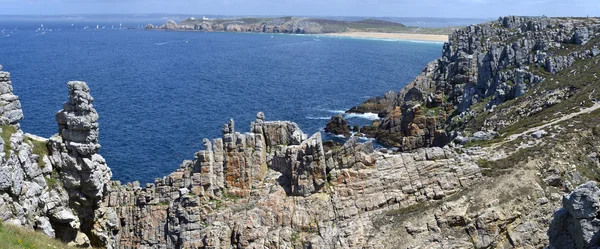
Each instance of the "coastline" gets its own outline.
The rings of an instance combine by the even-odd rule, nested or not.
[[[400,40],[417,41],[440,42],[448,42],[448,35],[421,34],[401,33],[390,33],[368,32],[344,32],[342,33],[337,33],[319,34],[323,36],[338,37],[365,38],[372,39],[389,39]]]

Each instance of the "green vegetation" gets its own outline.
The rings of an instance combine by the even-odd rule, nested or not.
[[[386,213],[389,216],[394,216],[398,215],[402,216],[404,215],[413,213],[424,210],[426,209],[429,203],[427,202],[420,202],[409,206],[397,209],[391,210]]]
[[[38,166],[41,168],[45,167],[45,162],[43,161],[43,157],[48,155],[49,153],[47,147],[47,142],[32,139],[28,137],[25,137],[24,141],[29,144],[33,146],[33,154],[35,154],[39,156],[38,161]]]
[[[11,144],[10,139],[13,134],[16,133],[17,130],[15,126],[7,125],[2,125],[4,126],[0,126],[0,127],[2,130],[1,134],[0,135],[2,138],[4,142],[4,146],[5,158],[9,158],[10,154],[9,152],[11,149]]]
[[[582,45],[567,43],[561,43],[561,47],[552,49],[548,52],[555,55],[562,56],[567,55],[573,52],[579,51],[590,50],[599,43],[600,43],[600,37],[596,37],[591,39],[584,45]]]
[[[242,199],[241,197],[234,195],[228,194],[230,193],[225,192],[223,195],[223,198],[228,200],[232,200],[235,203],[237,203],[238,200]]]
[[[60,181],[58,181],[59,177],[59,173],[54,168],[50,176],[46,176],[45,178],[46,182],[48,185],[49,189],[54,189],[60,185]]]
[[[560,104],[554,104],[526,118],[522,118],[516,123],[499,131],[502,133],[511,134],[515,134],[536,126],[540,125],[555,118],[556,113],[568,114],[577,110],[581,107],[589,107],[593,104],[589,99],[600,99],[600,91],[595,90],[600,83],[600,79],[596,78],[600,75],[600,68],[596,66],[600,61],[599,57],[594,59],[578,60],[570,69],[562,71],[554,75],[546,72],[539,72],[542,77],[546,78],[545,82],[539,84],[538,89],[534,90],[530,90],[523,96],[513,101],[515,103],[505,103],[504,107],[515,107],[519,102],[527,101],[529,97],[545,92],[563,89],[568,92],[568,98],[561,101]],[[515,115],[515,112],[507,112],[507,115]]]
[[[291,238],[290,239],[292,243],[296,243],[294,242],[298,241],[299,237],[299,234],[295,232],[294,231],[291,235]]]
[[[573,66],[554,74],[547,72],[543,68],[532,65],[529,70],[533,73],[544,78],[544,82],[529,85],[531,88],[521,97],[507,101],[497,106],[493,113],[483,111],[478,104],[473,105],[471,109],[475,114],[473,119],[466,121],[466,131],[478,131],[493,115],[498,120],[515,121],[503,127],[499,127],[498,132],[504,136],[520,133],[530,128],[538,126],[567,114],[578,111],[582,107],[589,107],[593,104],[591,99],[600,99],[600,92],[596,89],[600,82],[600,68],[597,66],[600,62],[600,58],[591,58],[576,61]],[[561,98],[553,103],[549,104],[539,104],[541,108],[535,108],[531,105],[536,103],[532,100],[546,99],[549,92],[564,92],[565,97]],[[520,110],[537,109],[532,113],[521,113]]]
[[[441,107],[434,107],[430,108],[423,104],[422,109],[427,117],[436,117],[445,112],[443,108]]]
[[[5,249],[18,249],[51,248],[69,248],[68,245],[57,240],[51,238],[42,233],[10,225],[0,223],[0,248]]]
[[[494,177],[499,176],[510,173],[514,167],[527,163],[530,157],[541,157],[547,153],[541,151],[544,149],[541,147],[531,147],[517,150],[506,158],[494,161],[490,161],[481,159],[477,162],[478,166],[482,169],[482,175],[489,177]]]

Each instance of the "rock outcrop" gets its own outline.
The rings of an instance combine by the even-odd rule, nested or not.
[[[350,127],[347,122],[341,114],[334,116],[330,119],[325,128],[325,132],[327,132],[335,135],[339,135],[343,136],[347,138],[350,137],[351,133]]]
[[[112,236],[110,228],[116,228],[116,217],[113,210],[99,210],[101,201],[109,189],[109,185],[112,174],[103,157],[97,153],[101,146],[98,143],[98,115],[93,106],[94,99],[90,94],[90,90],[86,82],[68,82],[68,101],[64,103],[63,109],[56,114],[56,119],[59,129],[59,134],[50,138],[48,147],[50,160],[59,179],[69,196],[69,200],[73,205],[72,211],[68,210],[62,212],[69,212],[69,219],[56,219],[57,223],[72,222],[80,223],[75,226],[63,227],[72,231],[60,231],[62,235],[72,234],[77,240],[92,241],[94,245],[110,245]],[[105,224],[97,224],[107,222],[112,224],[105,230]],[[106,219],[96,219],[102,216]],[[82,235],[79,229],[85,231]],[[106,216],[113,216],[112,220]]]
[[[2,67],[0,65],[0,113],[2,113],[1,119],[0,121],[4,124],[14,125],[18,123],[23,117],[23,113],[21,109],[21,104],[19,100],[18,96],[13,94],[13,90],[12,83],[10,79],[10,73],[2,71]]]
[[[98,116],[91,104],[93,100],[89,94],[89,88],[82,82],[69,82],[69,101],[65,103],[64,110],[57,115],[61,134],[47,139],[24,133],[17,122],[24,117],[17,97],[13,94],[9,73],[0,71],[0,82],[2,106],[2,131],[0,165],[0,219],[5,222],[39,230],[51,237],[55,237],[79,246],[100,245],[94,242],[94,223],[102,222],[97,213],[100,201],[104,197],[105,184],[109,182],[111,174],[102,157],[96,153],[99,146],[97,142],[97,122]],[[109,234],[105,232],[104,238],[109,240]]]
[[[291,122],[266,122],[261,112],[252,126],[252,133],[240,134],[235,132],[233,120],[224,126],[223,137],[210,142],[205,140],[205,150],[199,152],[193,161],[185,161],[179,170],[144,187],[137,183],[121,186],[115,182],[103,205],[117,210],[121,221],[118,228],[121,248],[149,247],[154,248],[229,248],[300,247],[305,244],[317,248],[341,247],[346,248],[374,246],[385,242],[385,235],[371,240],[377,226],[375,218],[385,217],[390,210],[401,209],[435,200],[440,200],[477,182],[481,177],[480,169],[474,164],[464,160],[455,152],[438,148],[426,149],[415,152],[392,155],[375,151],[371,143],[361,144],[354,138],[337,150],[324,151],[319,132],[307,139]]]
[[[349,112],[375,111],[384,117],[378,130],[369,134],[385,144],[406,149],[413,149],[425,146],[438,146],[447,143],[460,131],[465,130],[465,124],[479,112],[492,109],[496,106],[524,95],[529,88],[542,84],[547,79],[541,71],[553,74],[570,67],[577,61],[596,56],[594,52],[599,44],[600,21],[596,19],[570,19],[538,17],[521,17],[511,16],[502,18],[494,22],[470,26],[456,31],[450,37],[449,42],[444,45],[441,58],[428,64],[414,81],[397,93],[389,93],[384,96],[368,100],[362,105],[352,108]],[[414,113],[407,115],[405,110],[414,109],[416,104],[427,108],[432,124],[429,129],[434,132],[414,132],[416,127],[404,125],[413,122]],[[486,123],[484,129],[489,130],[501,129],[515,122],[518,117],[513,121],[503,123],[493,122]],[[586,46],[578,51],[570,52],[564,47],[573,45]]]
[[[556,212],[548,233],[550,240],[550,249],[560,249],[575,248],[579,249],[600,247],[600,189],[596,182],[589,182],[580,186],[571,193],[562,197],[563,208]]]

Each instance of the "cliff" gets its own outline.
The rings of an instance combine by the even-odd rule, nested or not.
[[[397,93],[391,92],[382,97],[373,98],[347,112],[376,112],[384,119],[370,127],[363,127],[363,132],[385,144],[407,150],[427,146],[442,146],[459,136],[473,139],[473,134],[479,131],[503,131],[520,120],[531,116],[572,96],[582,87],[559,81],[559,86],[548,86],[557,73],[569,68],[578,62],[600,55],[599,44],[600,20],[592,18],[532,18],[512,16],[501,18],[497,21],[473,26],[458,30],[450,36],[450,40],[443,48],[442,57],[428,64],[417,78]],[[516,113],[510,117],[503,116],[497,107],[507,107],[508,103],[518,108],[509,108],[505,113]],[[533,103],[532,98],[540,99],[547,98],[557,100],[549,103]]]
[[[205,20],[189,18],[179,23],[169,20],[163,25],[155,27],[151,24],[146,25],[145,29],[150,30],[166,30],[216,32],[246,32],[269,33],[308,34],[337,33],[351,31],[391,32],[403,31],[405,26],[399,23],[379,20],[369,19],[358,21],[342,21],[322,19],[287,17],[279,18],[252,18],[230,19],[223,19]]]
[[[554,248],[589,248],[597,244],[599,189],[592,181],[600,180],[600,95],[599,64],[600,20],[591,18],[559,18],[507,17],[497,21],[457,30],[445,46],[441,58],[429,64],[413,82],[398,92],[369,100],[351,111],[377,112],[383,118],[360,130],[398,148],[375,148],[371,142],[359,143],[355,136],[343,144],[322,141],[321,134],[305,135],[297,124],[287,121],[267,121],[263,113],[258,113],[248,133],[238,133],[233,119],[224,125],[219,138],[203,140],[204,147],[172,173],[142,187],[138,182],[124,184],[110,180],[110,170],[98,152],[98,117],[88,86],[82,82],[68,82],[68,100],[56,117],[59,133],[48,140],[23,133],[17,123],[24,117],[7,72],[0,72],[0,94],[3,152],[0,156],[0,218],[5,222],[31,228],[76,245],[115,248]],[[347,133],[350,127],[343,117],[334,117],[330,126],[332,132]]]
[[[12,83],[8,72],[0,72],[2,127],[0,166],[0,217],[5,223],[37,229],[49,236],[59,238],[74,245],[89,246],[92,242],[107,240],[109,235],[97,230],[95,226],[107,222],[116,224],[117,217],[109,221],[111,213],[101,219],[98,212],[102,212],[100,205],[111,177],[111,173],[103,158],[95,152],[101,147],[97,144],[98,128],[98,115],[92,105],[93,100],[85,83],[81,82],[69,82],[69,100],[64,104],[64,109],[56,114],[60,133],[52,138],[47,139],[23,133],[18,122],[23,116],[19,100],[12,92]]]

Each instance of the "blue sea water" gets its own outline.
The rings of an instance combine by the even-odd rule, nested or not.
[[[219,138],[222,125],[232,118],[236,121],[236,130],[246,132],[258,111],[264,111],[268,120],[290,120],[298,123],[303,131],[310,134],[321,131],[331,116],[357,105],[369,97],[378,96],[390,90],[397,91],[412,80],[428,62],[440,56],[442,44],[290,35],[231,33],[170,32],[134,30],[83,30],[81,24],[74,28],[65,23],[54,23],[54,32],[35,32],[33,25],[0,22],[0,30],[6,29],[0,40],[0,64],[11,73],[15,93],[21,98],[25,119],[20,122],[24,131],[47,137],[57,133],[55,115],[67,98],[66,82],[73,80],[87,81],[95,100],[94,105],[100,115],[100,142],[103,146],[100,152],[106,159],[116,180],[150,182],[175,170],[184,159],[192,159],[194,153],[202,148],[202,138]],[[367,124],[373,116],[348,116],[350,123]],[[18,25],[24,26],[17,31],[12,27]]]

